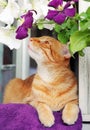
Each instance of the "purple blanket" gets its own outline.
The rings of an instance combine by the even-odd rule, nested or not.
[[[36,110],[31,106],[22,104],[1,104],[0,107],[0,130],[82,130],[82,118],[81,113],[80,111],[79,116],[77,122],[73,125],[69,126],[63,123],[63,122],[61,118],[61,114],[62,116],[61,112],[54,112],[55,120],[55,124],[50,128],[45,127],[39,122]]]

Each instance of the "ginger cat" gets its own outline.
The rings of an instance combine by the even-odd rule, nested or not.
[[[62,109],[63,109],[62,114],[62,118],[64,122],[70,125],[75,123],[77,121],[79,109],[78,105],[77,86],[77,82],[74,74],[70,69],[69,64],[70,58],[70,54],[68,49],[67,46],[62,44],[57,40],[51,37],[47,36],[43,36],[38,38],[34,37],[35,38],[30,38],[30,42],[28,45],[28,51],[30,56],[36,61],[37,65],[37,72],[36,74],[31,76],[24,80],[20,79],[17,78],[10,81],[7,85],[5,90],[3,103],[27,103],[35,107],[38,113],[39,119],[44,126],[49,127],[53,125],[55,120],[53,115],[53,111],[58,111]]]

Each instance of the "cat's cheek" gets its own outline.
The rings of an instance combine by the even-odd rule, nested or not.
[[[30,57],[34,58],[34,57],[31,51],[29,50],[28,49],[28,53]]]
[[[35,60],[36,58],[34,54],[30,51],[28,51],[29,56],[33,59]]]

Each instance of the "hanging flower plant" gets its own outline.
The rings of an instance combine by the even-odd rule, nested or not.
[[[0,0],[0,23],[1,21],[0,28],[0,42],[10,47],[10,49],[14,49],[12,48],[18,49],[20,46],[21,41],[29,36],[30,30],[35,24],[39,30],[40,29],[46,28],[50,30],[55,34],[57,38],[63,44],[67,44],[69,41],[69,45],[70,51],[72,55],[76,53],[77,52],[79,52],[80,55],[83,55],[83,49],[90,45],[90,7],[84,12],[80,14],[78,14],[77,9],[77,5],[79,0],[36,0],[28,1],[26,5],[26,2],[23,6],[18,4],[16,0],[8,0],[8,2],[5,0]],[[90,2],[90,0],[85,0],[86,2]],[[80,26],[80,30],[78,27],[78,22]],[[22,0],[22,4],[24,1],[25,0]]]

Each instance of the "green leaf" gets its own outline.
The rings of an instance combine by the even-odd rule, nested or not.
[[[86,55],[85,54],[82,49],[80,52],[79,50],[79,55],[82,56]]]
[[[87,41],[87,46],[90,46],[90,35],[87,36],[87,40],[86,43]]]
[[[44,27],[42,23],[38,23],[37,25],[38,29],[42,30]]]
[[[88,7],[88,9],[86,11],[87,14],[90,15],[90,7]]]
[[[37,28],[41,30],[44,29],[44,25],[47,24],[45,25],[50,24],[56,24],[51,20],[52,21],[48,21],[44,19],[39,19],[38,21],[37,19],[36,26],[39,27]]]
[[[90,30],[87,30],[83,31],[78,31],[73,34],[70,38],[70,50],[72,55],[77,52],[81,51],[82,50],[88,46],[90,46]]]
[[[86,12],[82,12],[81,15],[80,13],[78,17],[83,20],[87,20],[87,16],[88,17]]]
[[[77,20],[83,21],[83,20],[87,21],[90,20],[90,7],[88,7],[88,9],[86,11],[79,14],[78,14],[76,18],[77,18]]]
[[[73,19],[68,19],[66,22],[67,27],[70,28],[71,28],[71,27],[73,24]]]
[[[88,8],[86,11],[87,17],[90,21],[90,7],[88,7]]]
[[[88,20],[83,20],[81,21],[80,22],[80,28],[84,28],[83,27],[87,21]]]
[[[61,23],[61,28],[64,29],[67,27],[67,22],[65,21],[62,25]]]
[[[59,24],[55,24],[55,27],[54,28],[57,33],[60,33],[61,29],[61,26]]]
[[[71,36],[76,30],[77,32],[78,28],[77,24],[75,24],[71,27],[70,34]]]
[[[89,2],[90,2],[90,0],[83,0]]]
[[[58,39],[61,43],[66,44],[68,41],[69,40],[65,32],[64,31],[58,34]]]
[[[82,27],[81,25],[81,30],[83,31],[87,29],[90,29],[90,21],[88,21],[84,23]]]

